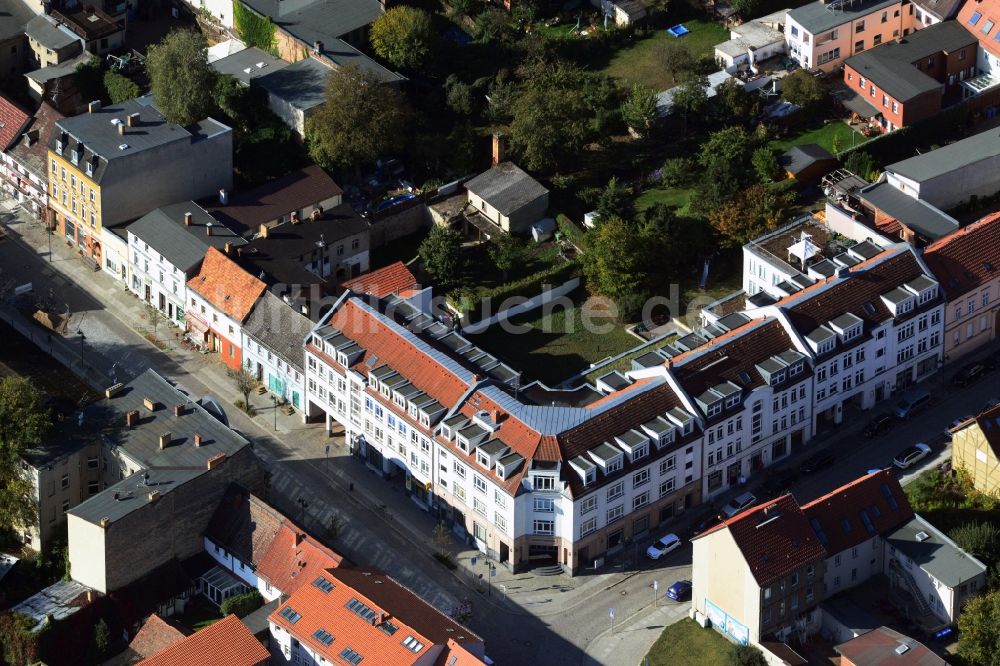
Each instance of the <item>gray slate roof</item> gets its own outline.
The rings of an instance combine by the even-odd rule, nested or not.
[[[235,247],[246,244],[246,240],[219,222],[192,200],[158,208],[129,225],[126,230],[146,243],[176,268],[186,273],[202,262],[209,247],[223,250],[227,242]],[[192,222],[190,226],[184,225],[184,214],[191,212]],[[211,224],[212,236],[206,235]]]
[[[880,182],[863,189],[857,194],[860,198],[886,213],[930,240],[935,240],[956,230],[960,225],[955,219],[924,201],[908,196],[886,182]]]
[[[33,39],[48,49],[59,50],[81,40],[77,36],[57,24],[55,20],[47,16],[42,15],[33,17],[26,25],[25,32],[29,38]]]
[[[298,109],[306,111],[323,103],[325,96],[325,84],[333,69],[315,58],[309,57],[255,78],[255,82],[271,94]]]
[[[898,0],[863,0],[862,2],[846,3],[840,5],[826,4],[818,0],[788,12],[788,16],[813,35],[825,32],[851,21],[859,19],[870,13],[888,8],[898,3]]]
[[[35,15],[34,11],[21,0],[4,0],[3,4],[3,8],[0,12],[0,40],[5,40],[23,34],[25,26]]]
[[[481,198],[503,215],[508,216],[525,206],[548,194],[548,190],[523,170],[511,162],[504,162],[473,178],[466,183],[466,189]]]
[[[272,55],[256,47],[250,47],[210,63],[211,67],[220,74],[232,76],[246,85],[249,81],[289,66],[288,62]]]
[[[982,161],[1000,156],[1000,129],[994,128],[917,156],[887,166],[886,170],[919,182],[931,179],[948,173],[955,170],[970,166]]]
[[[794,146],[784,153],[779,158],[779,164],[787,171],[793,174],[797,174],[809,166],[820,161],[831,161],[835,160],[833,155],[817,144],[806,144],[802,145]]]
[[[951,587],[956,588],[963,582],[985,573],[986,566],[971,555],[964,552],[949,538],[919,515],[915,515],[912,519],[886,535],[885,539],[900,552],[933,577]],[[916,535],[921,532],[927,534],[929,538],[919,542]]]
[[[190,130],[167,121],[155,107],[151,95],[103,107],[91,113],[84,113],[58,121],[49,142],[49,148],[55,151],[62,132],[69,134],[63,154],[69,156],[82,142],[84,150],[80,163],[81,167],[95,156],[99,159],[93,177],[94,182],[101,182],[111,162],[131,157],[141,152],[176,142],[192,142],[232,130],[211,118],[195,124]],[[120,135],[117,126],[112,120],[117,119],[125,124],[127,116],[134,113],[140,113],[140,124],[135,127],[126,127],[125,135]]]
[[[913,63],[941,52],[950,53],[969,47],[975,54],[977,41],[959,22],[947,21],[918,30],[899,41],[893,41],[863,52],[848,59],[845,64],[853,68],[861,75],[869,79],[897,101],[905,102],[929,91],[943,89],[944,84],[915,67]]]
[[[257,303],[243,326],[244,333],[262,345],[297,370],[303,372],[303,343],[313,327],[313,322],[267,290]]]
[[[59,581],[23,601],[13,608],[12,612],[24,614],[35,620],[37,628],[46,621],[47,616],[51,615],[54,620],[62,620],[85,607],[87,603],[81,603],[81,597],[85,597],[88,592],[92,592],[91,588],[72,580],[67,581]]]
[[[953,18],[957,13],[962,4],[962,0],[916,0],[912,3],[917,7],[937,18],[943,21]]]
[[[148,483],[144,478],[144,472],[138,472],[111,486],[66,512],[94,524],[99,524],[103,518],[108,518],[112,523],[151,503],[150,494],[155,491],[163,496],[177,489],[185,483],[207,472],[205,468],[197,469],[188,467],[173,469],[150,469]]]
[[[78,66],[87,63],[90,59],[92,55],[88,52],[83,52],[76,56],[59,64],[34,70],[25,74],[26,77],[39,83],[45,83],[52,80],[62,78],[74,74]]]

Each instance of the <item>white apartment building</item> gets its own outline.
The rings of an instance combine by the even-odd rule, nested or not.
[[[163,314],[167,321],[175,326],[184,327],[187,296],[186,282],[197,273],[208,249],[212,247],[222,250],[245,244],[244,240],[219,223],[192,200],[158,208],[126,227],[130,273],[127,283],[130,290],[144,301],[154,306]]]
[[[302,410],[305,399],[305,374],[303,366],[303,345],[313,326],[313,322],[279,297],[269,292],[265,292],[241,327],[243,359],[244,365],[269,392],[298,410]]]

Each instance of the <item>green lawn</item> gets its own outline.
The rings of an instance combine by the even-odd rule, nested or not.
[[[678,215],[684,215],[687,209],[687,206],[693,193],[693,189],[681,188],[652,188],[644,190],[635,200],[636,208],[640,211],[644,210],[655,204],[661,203],[678,209]]]
[[[576,306],[571,311],[561,307],[547,315],[541,309],[511,320],[510,324],[529,327],[522,331],[496,324],[480,334],[466,334],[470,341],[502,359],[525,374],[525,379],[536,379],[552,386],[587,368],[590,364],[636,347],[637,340],[620,325],[612,321],[591,301],[587,306],[589,326],[584,327],[582,309],[584,293],[573,294]]]
[[[685,666],[723,666],[728,663],[732,643],[713,629],[701,627],[691,619],[685,618],[665,628],[646,656],[649,666],[675,666],[681,664]]]
[[[833,144],[835,137],[839,137],[840,149],[842,151],[852,146],[852,133],[854,136],[853,145],[858,145],[868,140],[865,136],[853,130],[848,124],[838,120],[831,120],[824,125],[805,129],[789,136],[774,140],[768,144],[772,149],[783,152],[793,146],[814,143],[819,145],[832,153],[836,154]]]
[[[176,618],[177,623],[196,632],[222,619],[222,617],[218,607],[208,601],[202,595],[198,595],[191,599],[188,603],[183,614]]]
[[[677,336],[673,335],[666,338],[653,344],[639,348],[614,362],[600,368],[600,369],[590,373],[586,377],[587,381],[593,382],[599,377],[609,372],[615,371],[624,372],[631,369],[631,361],[638,357],[658,349],[677,340]],[[639,345],[645,344],[640,342]]]
[[[611,76],[633,83],[641,83],[659,92],[676,85],[671,77],[657,61],[656,53],[658,45],[668,40],[676,40],[663,30],[659,29],[652,34],[639,40],[616,53],[602,72]],[[682,22],[691,32],[678,39],[697,57],[714,54],[714,46],[729,39],[731,33],[719,24],[712,21],[697,19]]]

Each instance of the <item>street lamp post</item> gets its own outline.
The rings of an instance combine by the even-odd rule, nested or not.
[[[273,406],[274,432],[277,432],[276,415],[277,415],[278,401],[277,397],[273,394],[271,394],[270,398],[272,402]]]
[[[653,591],[654,595],[654,610],[657,606],[658,592],[658,581],[654,580],[652,584]]]

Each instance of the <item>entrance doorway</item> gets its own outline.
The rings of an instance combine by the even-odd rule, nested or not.
[[[144,298],[147,303],[152,301],[151,300],[151,289],[150,285],[145,285],[144,296]]]
[[[500,542],[499,553],[499,559],[498,557],[500,563],[508,563],[510,558],[510,550],[508,545],[504,542]]]

